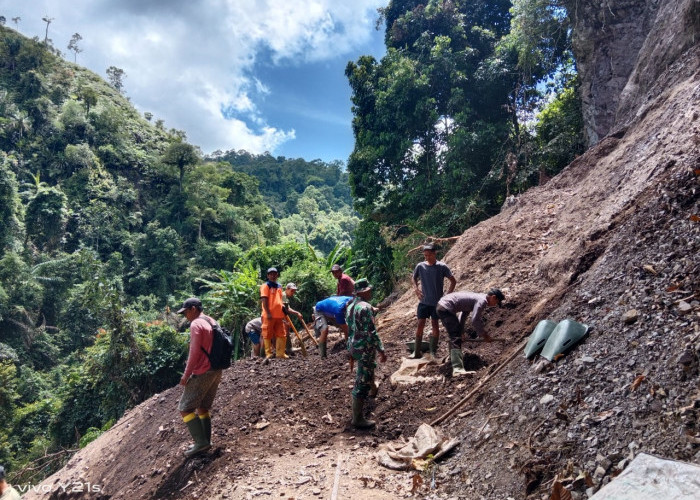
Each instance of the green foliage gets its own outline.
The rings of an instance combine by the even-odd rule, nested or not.
[[[382,11],[386,24],[387,53],[380,62],[367,55],[347,65],[346,72],[352,91],[355,145],[348,164],[349,177],[356,208],[365,216],[386,225],[406,225],[427,234],[445,236],[460,234],[464,229],[497,212],[520,172],[529,169],[528,159],[542,150],[546,161],[552,161],[551,141],[531,141],[521,129],[521,122],[529,119],[540,102],[538,86],[558,72],[570,57],[570,31],[565,13],[557,3],[544,0],[517,0],[512,4],[505,0],[482,0],[471,2],[414,1],[394,0]],[[564,150],[573,141],[561,140]]]
[[[91,442],[98,438],[103,432],[100,429],[93,427],[88,428],[80,439],[79,444],[79,448],[83,448],[87,446]]]
[[[251,176],[258,180],[260,191],[264,198],[264,202],[271,208],[275,216],[281,219],[297,212],[296,204],[299,197],[310,187],[321,190],[328,208],[322,207],[321,210],[338,209],[352,205],[346,175],[341,162],[326,163],[319,160],[307,161],[300,159],[288,159],[284,157],[273,157],[269,154],[255,155],[242,151],[229,151],[217,155],[216,159],[227,162],[238,172],[242,172]]]
[[[26,208],[25,220],[27,236],[34,245],[42,251],[51,252],[57,250],[63,236],[68,215],[67,206],[67,199],[64,193],[57,187],[49,187],[38,191],[29,201]]]
[[[369,220],[364,220],[359,225],[355,234],[355,239],[352,249],[357,263],[356,276],[366,277],[374,288],[374,299],[381,300],[393,290],[395,282],[393,271],[393,259],[392,250],[381,233],[381,226],[376,222]]]
[[[0,256],[4,252],[6,248],[12,247],[16,237],[19,235],[22,228],[20,221],[21,213],[21,202],[18,195],[18,185],[16,177],[14,173],[9,167],[9,162],[4,154],[0,154]]]
[[[16,370],[15,366],[12,362],[4,361],[0,361],[0,419],[6,423],[12,421],[14,413],[15,403],[18,398],[16,390]],[[10,463],[14,460],[14,455],[10,440],[12,428],[6,424],[0,427],[0,461],[5,464]]]
[[[259,279],[266,280],[266,272],[268,268],[273,267],[277,268],[283,279],[285,270],[293,265],[294,263],[312,258],[315,259],[315,255],[312,255],[311,250],[305,245],[295,242],[289,241],[277,245],[256,247],[247,252],[244,258],[245,262],[250,264],[257,270]]]
[[[146,227],[145,233],[138,235],[135,241],[134,249],[135,257],[133,276],[129,281],[128,289],[133,296],[153,294],[164,298],[171,294],[177,287],[181,269],[185,268],[185,260],[182,254],[182,242],[180,237],[174,229],[169,227],[162,228],[158,222],[151,222]]]

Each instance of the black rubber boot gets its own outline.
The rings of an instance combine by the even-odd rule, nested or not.
[[[352,424],[355,428],[362,429],[367,429],[375,427],[376,423],[373,421],[365,419],[363,415],[363,409],[364,401],[360,399],[353,397],[352,402],[352,412],[353,410]]]

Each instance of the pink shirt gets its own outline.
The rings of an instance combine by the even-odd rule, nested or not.
[[[343,296],[353,296],[354,290],[354,281],[347,275],[343,273],[338,280],[337,289],[336,295]]]
[[[201,313],[197,318],[192,321],[190,325],[190,335],[189,354],[183,378],[187,381],[191,375],[200,375],[210,370],[211,366],[207,355],[201,350],[202,346],[207,352],[211,351],[213,340],[213,334],[211,324],[216,323],[213,319]]]

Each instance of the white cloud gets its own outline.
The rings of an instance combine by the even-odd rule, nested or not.
[[[41,0],[17,3],[13,0],[0,0],[0,8],[7,18],[22,16],[19,31],[29,36],[42,33],[46,25],[40,19],[45,15],[55,18],[48,31],[55,47],[64,52],[68,39],[77,31],[83,36],[83,52],[78,55],[78,62],[104,77],[106,68],[113,65],[123,69],[126,74],[124,81],[126,93],[140,110],[152,112],[156,119],[163,119],[167,127],[185,130],[189,140],[207,152],[219,149],[244,149],[254,152],[272,151],[281,144],[295,138],[295,130],[281,130],[260,113],[256,101],[270,92],[268,84],[251,74],[263,50],[276,65],[320,61],[342,56],[367,41],[374,26],[376,8],[387,1],[357,0],[348,3],[335,0],[210,0],[177,2],[149,0]]]

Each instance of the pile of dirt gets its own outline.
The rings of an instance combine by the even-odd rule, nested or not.
[[[476,373],[472,378],[453,379],[447,362],[428,367],[425,374],[440,381],[407,386],[389,384],[389,378],[407,352],[405,342],[414,336],[416,297],[409,289],[377,317],[389,360],[378,368],[380,394],[367,405],[378,423],[376,430],[358,433],[349,428],[351,375],[341,340],[336,337],[328,358],[321,360],[312,348],[309,356],[264,363],[258,360],[242,360],[225,372],[213,413],[214,448],[204,456],[185,461],[182,456],[190,440],[176,408],[182,388],[174,387],[131,410],[109,431],[74,456],[66,467],[27,494],[25,498],[253,498],[257,497],[390,499],[402,497],[492,499],[548,498],[555,481],[570,489],[573,498],[585,498],[620,472],[639,451],[700,463],[700,197],[700,65],[697,47],[666,68],[659,81],[674,83],[651,94],[638,116],[583,155],[549,183],[525,193],[499,215],[467,231],[444,258],[458,280],[457,290],[483,291],[496,285],[507,293],[506,307],[487,310],[486,331],[502,342],[466,344],[466,358]],[[381,443],[413,435],[422,422],[435,422],[476,387],[475,394],[440,425],[445,434],[462,442],[455,452],[420,472],[397,472],[379,467],[373,455]],[[519,351],[538,322],[545,318],[557,321],[568,318],[591,326],[589,337],[554,364],[527,361]],[[439,354],[448,352],[443,338]]]

